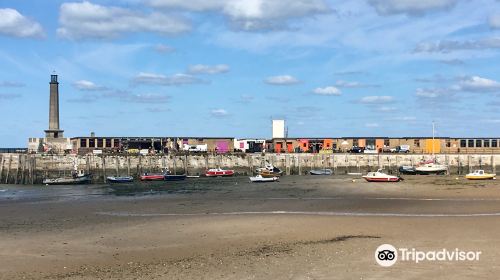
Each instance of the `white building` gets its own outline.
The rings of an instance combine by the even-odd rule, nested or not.
[[[272,123],[272,137],[273,139],[280,138],[285,138],[285,120],[273,120]]]

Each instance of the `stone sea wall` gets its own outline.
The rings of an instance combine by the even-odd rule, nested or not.
[[[34,184],[39,183],[45,178],[53,178],[67,176],[76,168],[92,174],[94,183],[103,183],[106,176],[129,175],[136,177],[144,172],[160,172],[167,169],[177,174],[202,175],[206,169],[219,167],[233,169],[239,175],[251,175],[256,168],[264,166],[267,161],[282,169],[286,175],[306,175],[310,169],[327,168],[333,169],[335,174],[344,174],[352,172],[365,172],[382,168],[391,173],[395,174],[400,165],[413,165],[424,160],[432,159],[432,155],[412,154],[236,154],[220,155],[210,154],[188,155],[83,155],[0,154],[0,183],[23,184]],[[448,154],[437,154],[436,159],[440,163],[449,165],[449,174],[465,174],[474,169],[484,169],[490,172],[496,172],[496,166],[500,161],[500,154],[485,155]]]

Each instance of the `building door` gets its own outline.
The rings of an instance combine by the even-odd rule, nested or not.
[[[276,143],[275,146],[275,153],[281,153],[282,145],[282,143]]]
[[[287,152],[289,153],[293,153],[293,146],[292,142],[287,142]]]

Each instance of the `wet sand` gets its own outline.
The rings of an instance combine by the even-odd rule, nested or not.
[[[115,186],[37,187],[0,186],[0,279],[307,279],[419,279],[426,278],[467,279],[471,278],[496,279],[500,269],[500,181],[473,182],[449,177],[406,176],[405,182],[390,184],[368,183],[356,178],[337,176],[320,177],[302,176],[287,176],[278,183],[251,184],[246,177],[224,178],[202,178],[189,181]],[[380,267],[374,260],[375,248],[384,243],[423,250],[456,249],[483,251],[480,260],[473,262],[399,262],[391,268]]]

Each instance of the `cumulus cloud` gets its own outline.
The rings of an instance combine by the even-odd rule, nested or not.
[[[86,1],[82,2],[77,2],[63,3],[60,7],[60,13],[59,20],[60,26],[57,30],[58,35],[65,38],[74,39],[97,38],[113,38],[128,32],[152,32],[167,35],[177,34],[189,31],[191,28],[190,24],[181,18],[156,12],[153,12],[148,14],[120,7],[107,6],[103,6]]]
[[[210,111],[210,115],[213,117],[220,118],[226,117],[230,114],[224,109],[214,109]]]
[[[416,96],[423,99],[429,99],[440,98],[444,98],[447,94],[448,96],[450,92],[448,89],[436,88],[425,89],[423,88],[418,88],[416,92]]]
[[[107,88],[103,86],[97,85],[93,82],[86,80],[80,80],[75,82],[74,81],[73,86],[77,89],[83,91],[94,91],[103,90],[107,89]]]
[[[230,68],[227,64],[209,65],[198,64],[196,65],[192,65],[188,67],[188,73],[193,74],[215,74],[224,73],[229,72]]]
[[[289,75],[280,75],[278,76],[272,76],[265,79],[265,81],[267,84],[274,85],[291,85],[300,83],[300,81],[294,77]]]
[[[341,95],[341,91],[336,87],[332,86],[322,87],[324,88],[319,87],[314,89],[313,92],[313,93],[317,95],[332,96],[339,96]]]
[[[500,82],[493,80],[477,76],[471,76],[469,77],[463,77],[459,82],[457,86],[456,84],[453,88],[460,91],[473,92],[496,92],[500,91]]]
[[[228,18],[231,26],[237,29],[246,31],[276,29],[286,28],[287,22],[292,19],[307,17],[330,12],[332,10],[324,0],[304,0],[282,1],[244,0],[235,0],[231,1],[221,0],[214,0],[210,1],[202,0],[193,0],[189,1],[175,0],[149,0],[148,2],[152,7],[170,9],[179,9],[197,12],[209,11],[218,12]]]
[[[393,102],[393,97],[391,96],[365,96],[359,100],[360,103],[367,104],[380,104],[389,103]]]
[[[17,10],[9,8],[0,9],[0,34],[16,37],[27,38],[42,38],[46,36],[42,27],[39,23],[28,18],[18,12]]]
[[[4,81],[0,82],[0,87],[9,87],[13,88],[20,87],[25,87],[26,85],[24,83],[12,81]]]
[[[203,80],[188,74],[184,74],[180,73],[169,76],[164,75],[160,74],[140,72],[132,81],[137,84],[154,84],[168,86],[175,86],[191,84],[195,84],[208,83]]]
[[[447,10],[451,8],[457,4],[458,0],[368,0],[368,3],[373,6],[376,10],[378,14],[382,15],[405,14],[414,16],[415,15],[421,15],[430,12],[442,10]]]

